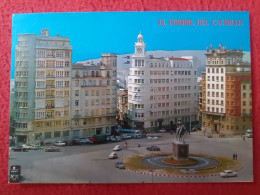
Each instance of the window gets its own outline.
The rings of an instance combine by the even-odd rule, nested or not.
[[[51,138],[51,132],[45,132],[45,139]]]
[[[66,81],[64,82],[65,86],[69,86],[69,81]]]
[[[63,137],[69,137],[69,130],[65,130],[64,132],[63,130]]]
[[[61,136],[61,132],[59,131],[54,131],[54,138],[57,138]]]
[[[79,90],[75,90],[75,96],[79,96]]]
[[[69,67],[70,66],[70,62],[69,61],[65,61],[65,67]]]
[[[70,57],[70,51],[65,51],[65,57],[68,58]]]

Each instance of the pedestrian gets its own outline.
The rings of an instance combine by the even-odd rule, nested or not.
[[[245,141],[245,136],[243,136],[243,141]]]
[[[233,160],[235,160],[235,155],[237,154],[233,153]]]
[[[127,149],[127,142],[125,142],[125,146]]]
[[[235,154],[235,160],[237,160],[237,154]]]

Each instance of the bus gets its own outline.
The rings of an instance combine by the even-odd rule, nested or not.
[[[99,134],[95,135],[92,135],[94,136],[90,137],[90,143],[94,143],[92,144],[105,142],[107,141],[107,135],[103,134]]]
[[[125,129],[120,129],[118,130],[120,135],[127,135],[132,137],[130,138],[141,138],[142,136],[142,134],[140,130]]]

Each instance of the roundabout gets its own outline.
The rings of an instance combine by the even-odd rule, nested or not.
[[[141,174],[147,174],[151,175],[152,174],[157,176],[174,177],[203,177],[218,176],[220,171],[221,172],[227,169],[231,169],[237,171],[242,168],[242,163],[238,161],[226,157],[220,156],[212,156],[204,154],[189,154],[189,160],[182,161],[178,161],[174,160],[170,163],[165,159],[172,159],[172,153],[158,153],[154,153],[147,155],[137,155],[129,156],[124,159],[124,163],[127,169]]]
[[[173,158],[169,155],[164,155],[160,156],[152,156],[144,158],[142,161],[144,164],[158,168],[163,168],[182,169],[207,169],[214,168],[220,165],[220,162],[217,160],[213,158],[204,156],[189,156],[189,160],[181,161],[174,161],[174,163],[169,163],[165,162],[166,159],[170,159]],[[189,161],[188,164],[185,162]]]

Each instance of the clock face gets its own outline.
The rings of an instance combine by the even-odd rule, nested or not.
[[[140,53],[142,52],[142,49],[141,48],[137,48],[137,52]]]

